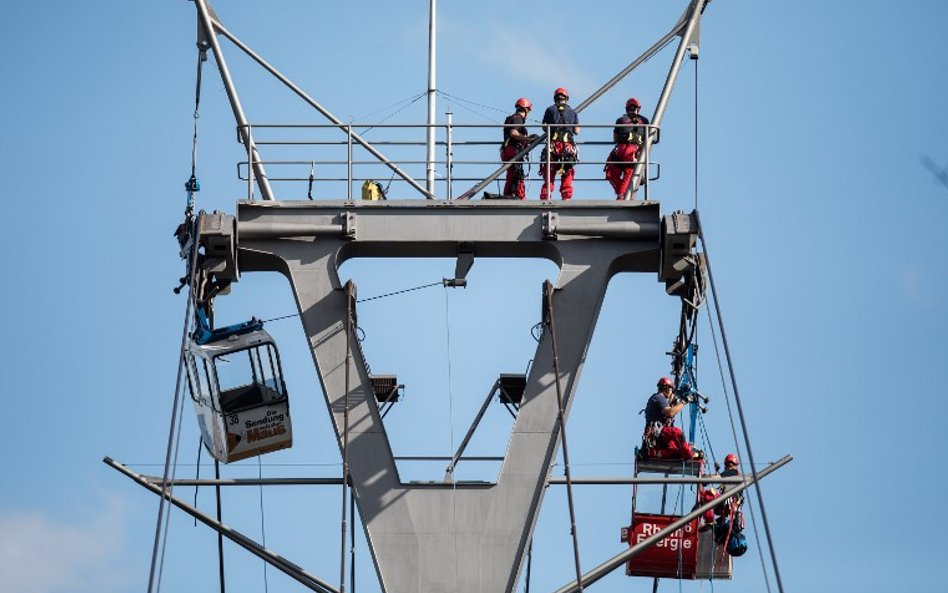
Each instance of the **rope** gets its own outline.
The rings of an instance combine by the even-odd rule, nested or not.
[[[698,147],[698,105],[699,101],[698,96],[698,62],[697,58],[694,62],[695,77],[694,94],[694,150],[695,154],[694,159],[694,199],[695,201],[694,208],[698,209],[698,158],[699,154]]]
[[[502,122],[496,119],[493,119],[466,106],[460,103],[464,103],[491,110],[504,114],[508,111],[496,107],[471,101],[463,98],[452,95],[443,91],[439,90],[438,94],[452,101],[456,102],[457,105],[480,117],[493,123],[502,124]]]
[[[354,120],[356,121],[364,120],[375,115],[386,111],[404,103],[411,104],[427,94],[427,91],[423,91],[416,94],[394,102],[378,109],[374,111],[358,117]]]
[[[443,285],[443,281],[439,281],[437,282],[431,283],[397,291],[358,300],[355,302],[361,303],[397,295],[430,287],[441,285]]]
[[[161,581],[163,574],[163,569],[165,557],[165,553],[167,548],[167,539],[169,531],[170,514],[170,510],[165,516],[164,531],[161,548],[161,555],[158,572],[158,579],[156,588],[157,592],[161,590]],[[174,457],[171,480],[174,481],[176,474],[177,460],[180,447],[181,428],[184,406],[180,406],[177,429],[177,433],[175,438]]]
[[[731,408],[729,392],[726,383],[717,340],[717,336],[714,327],[711,314],[709,308],[707,317],[712,336],[712,341],[715,351],[716,358],[729,418],[735,448],[739,457],[743,456],[739,442]],[[755,540],[765,582],[768,593],[771,592],[769,576],[763,554],[763,550],[752,505],[750,499],[748,499],[748,509],[750,514]]]
[[[263,485],[262,482],[259,486],[259,503],[261,522],[261,543],[264,548],[267,548],[266,540],[265,521],[264,492]],[[268,574],[267,570],[268,564],[265,560],[263,563],[264,591],[268,593]],[[258,479],[262,480],[262,468],[261,459],[259,455],[256,456],[258,471]]]
[[[340,570],[340,593],[345,593],[346,581],[346,566],[347,524],[348,483],[349,473],[349,407],[351,356],[351,339],[353,332],[353,306],[354,296],[353,285],[350,280],[346,285],[346,344],[344,410],[343,419],[343,465],[341,525]]]
[[[550,332],[557,399],[561,445],[563,449],[564,471],[566,480],[568,505],[570,520],[570,529],[572,538],[577,589],[580,593],[583,591],[582,578],[573,496],[571,474],[567,443],[565,410],[563,402],[556,336],[552,297],[553,288],[549,281],[545,281],[544,286],[547,322]]]
[[[419,100],[427,94],[427,92],[422,92],[414,97],[404,105],[376,123],[375,125],[367,127],[359,132],[360,135],[364,135],[379,125],[384,123],[405,109]]]
[[[160,590],[161,573],[156,576],[156,570],[163,571],[164,547],[167,536],[168,517],[164,517],[165,498],[171,495],[173,487],[168,481],[169,467],[172,462],[172,449],[174,449],[174,465],[177,461],[178,441],[180,435],[179,408],[186,346],[189,327],[191,323],[191,311],[195,301],[194,286],[196,273],[198,230],[197,225],[192,223],[191,233],[195,243],[192,247],[191,260],[188,268],[190,272],[189,285],[189,292],[183,324],[176,381],[165,461],[162,479],[162,485],[149,576],[147,591]],[[187,197],[186,220],[191,221],[194,205],[194,193],[197,189],[196,176],[197,159],[198,125],[203,62],[206,58],[206,49],[199,46],[198,62],[196,68],[195,101],[191,161],[191,176],[187,185]],[[160,539],[161,541],[161,567],[157,567]],[[164,518],[164,539],[161,535]]]
[[[439,285],[443,285],[443,281],[439,281],[431,283],[383,294],[356,300],[355,303],[361,303],[389,297]],[[263,323],[266,323],[288,319],[300,316],[300,313],[294,313],[268,319],[262,320]],[[364,332],[360,327],[355,326],[354,330],[363,332],[363,340],[364,338]]]
[[[719,351],[717,337],[713,323],[712,317],[709,308],[707,317],[712,336],[712,341],[714,348],[723,392],[725,396],[725,401],[728,411],[729,420],[734,442],[735,449],[739,458],[743,456],[734,422],[730,401],[729,391],[726,384],[724,372]],[[771,593],[770,582],[769,576],[763,554],[763,549],[757,526],[756,519],[750,499],[748,499],[748,510],[750,514],[757,549],[766,586],[768,593]]]
[[[355,563],[356,558],[355,529],[355,488],[350,489],[350,586],[353,593],[355,592],[355,582],[356,578]]]
[[[446,362],[449,415],[449,424],[450,452],[455,451],[454,414],[453,401],[453,372],[451,361],[451,343],[449,297],[448,285],[444,283],[445,311]],[[457,527],[457,481],[452,471],[451,478],[452,482],[452,518],[454,530],[455,560],[455,576],[456,582],[460,582],[460,554],[458,554]]]
[[[166,497],[170,495],[173,488],[168,480],[169,470],[172,459],[173,445],[180,400],[186,347],[189,329],[191,322],[191,313],[195,298],[193,287],[195,280],[198,250],[194,248],[191,255],[189,290],[183,325],[178,361],[178,367],[173,402],[167,449],[162,480],[161,495],[159,499],[159,505],[147,592],[152,593],[154,589],[159,547],[160,542]],[[197,243],[199,230],[195,223],[193,232],[195,243]]]
[[[754,460],[745,418],[740,400],[733,363],[728,344],[718,297],[711,267],[707,243],[701,226],[699,213],[695,209],[695,215],[707,265],[708,274],[719,328],[721,329],[721,336],[735,400],[738,411],[752,475],[754,479],[754,486],[761,512],[764,529],[771,555],[771,559],[778,590],[783,593],[782,578],[781,580],[775,549],[770,531],[761,489]]]
[[[225,593],[226,589],[226,585],[224,561],[223,538],[223,533],[218,530],[218,562],[219,576],[220,592]],[[222,523],[222,506],[221,487],[219,483],[215,485],[216,511],[216,518],[218,523]],[[220,462],[215,458],[214,463],[215,479],[220,480]]]
[[[200,464],[203,446],[203,440],[201,435],[198,435],[198,446],[197,457],[195,465],[195,479],[200,480],[200,476],[201,462]],[[198,501],[199,485],[195,485],[193,505],[197,509]],[[195,516],[193,520],[193,525],[197,527],[197,519]]]

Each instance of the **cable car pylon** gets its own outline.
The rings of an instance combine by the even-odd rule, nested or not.
[[[346,586],[347,523],[357,510],[384,593],[514,593],[523,570],[546,492],[560,447],[566,457],[565,427],[608,285],[616,274],[651,274],[692,310],[701,306],[703,256],[697,246],[701,231],[697,212],[662,214],[658,201],[629,202],[610,199],[552,203],[436,200],[433,187],[426,189],[229,32],[206,0],[196,0],[201,57],[212,49],[246,152],[247,200],[238,201],[234,215],[219,212],[194,214],[191,203],[179,242],[189,256],[185,285],[189,286],[188,317],[178,379],[191,393],[204,445],[217,460],[227,464],[292,446],[289,398],[276,345],[257,319],[214,330],[213,305],[244,273],[277,272],[289,280],[344,464],[341,476],[324,481],[342,486],[340,585],[332,585],[173,495],[172,486],[189,482],[165,475],[161,479],[144,476],[108,458],[107,464],[166,501],[309,588],[320,593],[342,593]],[[466,442],[452,458],[444,483],[408,483],[400,477],[383,417],[400,390],[396,376],[372,376],[359,340],[352,340],[358,306],[352,285],[343,285],[338,270],[345,260],[365,258],[456,258],[455,278],[443,282],[444,286],[464,286],[467,270],[480,258],[547,259],[559,267],[558,277],[535,294],[541,311],[569,311],[539,334],[534,359],[509,402],[517,408],[499,476],[495,482],[467,483],[453,476]],[[332,199],[312,198],[317,161],[308,158],[307,200],[278,201],[253,134],[224,61],[219,36],[227,39],[329,120],[334,132],[342,131],[347,151],[347,187]],[[581,568],[575,516],[570,515],[576,578],[556,592],[579,591],[661,543],[711,509],[736,496],[789,461],[789,456],[738,479],[709,478],[698,461],[676,476],[640,478],[638,464],[631,483],[704,484],[710,479],[726,486],[722,496],[673,517],[612,558],[585,572]],[[645,144],[644,161],[635,164],[639,179],[647,179],[649,148],[654,142],[687,47],[697,47],[697,33],[706,0],[693,0],[668,35],[576,109],[582,110],[637,66],[677,37],[681,37]],[[394,173],[422,199],[403,199],[392,189],[388,200],[353,201],[352,146],[357,145]],[[679,395],[697,407],[708,402],[695,383],[693,344],[686,337],[677,352]],[[235,481],[217,478],[192,482],[222,486],[278,484],[280,478]],[[567,474],[567,489],[593,482]],[[199,188],[193,170],[189,196]],[[254,186],[264,201],[254,201]]]

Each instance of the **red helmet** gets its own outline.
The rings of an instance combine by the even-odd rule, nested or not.
[[[640,101],[639,103],[638,99],[633,97],[634,98],[629,98],[626,102],[625,106],[626,110],[628,110],[633,107],[636,108],[640,108],[641,106]]]
[[[733,453],[729,453],[724,459],[724,464],[732,463],[736,465],[739,465],[739,461],[737,456]]]
[[[568,91],[564,88],[562,87],[558,87],[560,88],[555,89],[553,96],[555,101],[557,96],[561,95],[564,96],[567,100],[569,99],[569,95]]]
[[[670,377],[664,376],[659,379],[657,385],[660,388],[664,386],[668,386],[674,388],[674,382]]]
[[[532,103],[526,98],[521,97],[517,100],[515,104],[515,108],[522,108],[528,110],[532,110]]]

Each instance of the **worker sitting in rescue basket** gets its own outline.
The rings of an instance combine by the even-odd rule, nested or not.
[[[714,513],[718,515],[714,531],[716,543],[726,546],[727,553],[733,556],[741,556],[747,551],[746,539],[742,533],[745,525],[742,507],[744,500],[742,494],[736,494],[714,508]],[[740,476],[739,461],[735,454],[729,453],[724,460],[725,470],[719,473],[721,477]],[[726,486],[722,484],[719,488],[719,496],[724,494]]]
[[[645,429],[643,437],[643,450],[647,458],[660,459],[676,459],[687,460],[700,459],[702,454],[694,450],[691,445],[687,442],[681,429],[674,426],[674,417],[685,407],[685,402],[677,401],[674,395],[674,383],[670,377],[661,377],[657,385],[658,391],[649,398],[645,408]]]
[[[741,495],[736,495],[707,511],[702,516],[703,522],[701,531],[715,526],[715,515],[731,516],[733,510],[738,510],[743,502]],[[698,493],[698,500],[695,507],[720,497],[726,491],[726,486],[722,484],[716,488],[708,487],[700,487]],[[738,468],[738,457],[733,453],[728,453],[724,459],[725,470],[716,474],[720,477],[731,477],[740,475]],[[715,469],[719,470],[720,466],[715,462]]]
[[[500,152],[501,161],[509,162],[531,142],[536,139],[536,135],[530,135],[525,125],[527,115],[532,109],[532,104],[527,98],[519,98],[515,104],[515,112],[505,119],[503,133],[503,142]],[[524,182],[525,177],[522,157],[507,169],[503,195],[507,197],[515,197],[523,200],[526,196]]]
[[[639,113],[642,104],[634,97],[627,100],[625,106],[626,113],[616,120],[616,126],[613,132],[613,139],[615,146],[607,158],[607,163],[604,169],[606,178],[610,183],[615,191],[617,200],[630,199],[634,197],[634,186],[632,192],[629,191],[635,172],[635,164],[640,154],[647,128],[637,126],[649,125],[649,120]]]
[[[574,163],[578,161],[578,154],[574,137],[580,130],[577,113],[568,105],[569,93],[565,88],[559,87],[554,92],[554,104],[548,107],[544,114],[542,123],[547,126],[549,153],[544,149],[540,166],[543,183],[540,195],[541,200],[550,199],[557,173],[561,174],[560,191],[563,200],[571,199],[573,192]]]
[[[735,511],[739,511],[744,499],[741,495],[736,495],[714,508],[714,512],[719,515],[729,516],[734,514]],[[722,477],[727,477],[740,476],[739,463],[738,457],[734,453],[730,453],[725,456],[724,463],[725,469],[719,475]],[[719,495],[724,493],[726,489],[726,485],[721,485],[718,489]]]

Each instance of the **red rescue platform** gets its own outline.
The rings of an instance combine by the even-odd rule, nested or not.
[[[626,574],[630,576],[641,576],[686,579],[694,579],[697,573],[698,527],[698,520],[695,519],[639,554],[627,563]],[[622,541],[629,543],[630,547],[643,541],[680,518],[679,516],[636,513],[632,527],[622,529]]]
[[[715,544],[712,530],[698,532],[699,519],[695,519],[627,562],[626,575],[633,576],[684,579],[732,579],[732,559],[722,546]],[[630,547],[643,541],[680,518],[681,516],[635,513],[633,526],[621,528],[621,541],[627,543]]]

